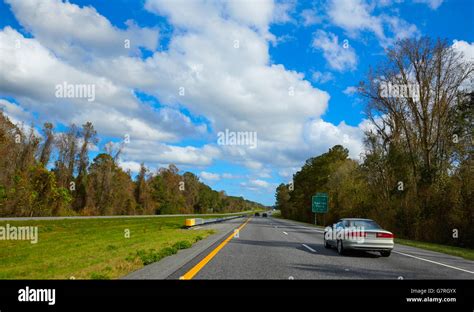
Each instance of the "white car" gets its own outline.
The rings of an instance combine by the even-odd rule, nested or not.
[[[370,219],[350,218],[344,218],[335,223],[332,227],[326,227],[324,234],[324,246],[327,248],[336,247],[339,254],[343,255],[346,250],[352,250],[375,251],[380,252],[382,257],[389,257],[394,246],[394,237],[393,233],[383,229],[374,221]]]

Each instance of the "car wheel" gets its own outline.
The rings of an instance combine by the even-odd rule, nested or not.
[[[389,257],[391,253],[391,251],[381,251],[380,253],[382,257]]]
[[[337,250],[340,255],[344,255],[345,252],[344,249],[343,245],[341,240],[338,240],[337,243]]]
[[[331,247],[331,246],[325,238],[324,241],[324,246],[326,249],[330,249]]]

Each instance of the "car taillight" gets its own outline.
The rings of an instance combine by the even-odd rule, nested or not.
[[[391,233],[377,233],[376,236],[378,238],[394,238],[394,235]]]

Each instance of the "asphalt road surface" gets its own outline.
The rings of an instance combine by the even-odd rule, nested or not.
[[[210,246],[196,254],[189,254],[194,247],[185,254],[179,253],[165,263],[147,266],[128,277],[134,279],[163,277],[158,271],[173,264],[179,264],[179,267],[165,277],[173,279],[181,278],[196,279],[474,279],[474,262],[457,257],[402,245],[396,245],[390,257],[380,257],[378,253],[360,252],[352,252],[348,255],[340,256],[335,249],[325,249],[323,245],[323,230],[302,223],[270,217],[253,217],[248,220],[242,219],[233,220],[220,225],[222,231],[227,232]],[[234,229],[239,227],[238,235],[233,235]],[[186,254],[188,259],[179,261]]]

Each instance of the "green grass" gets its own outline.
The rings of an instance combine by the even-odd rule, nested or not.
[[[281,213],[278,209],[277,211],[272,212],[271,216],[277,218],[282,218]]]
[[[472,249],[443,245],[432,243],[415,241],[411,240],[401,239],[396,238],[395,243],[424,249],[447,254],[455,256],[461,257],[468,260],[474,260],[474,250]]]
[[[35,245],[28,241],[0,240],[0,279],[112,279],[120,277],[139,268],[173,254],[181,249],[188,248],[196,242],[210,235],[214,232],[208,229],[188,230],[182,228],[187,217],[149,217],[135,218],[87,219],[73,219],[30,221],[0,221],[0,226],[6,226],[7,222],[11,226],[38,226],[38,241]],[[126,238],[126,230],[130,230],[130,237]]]

